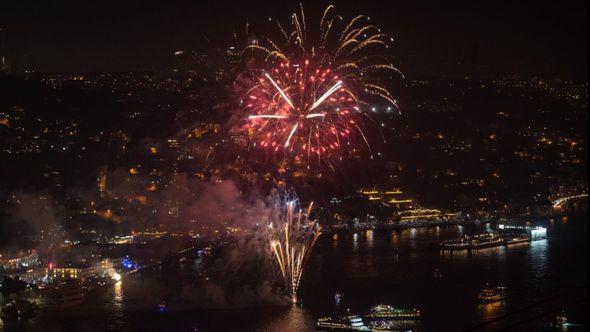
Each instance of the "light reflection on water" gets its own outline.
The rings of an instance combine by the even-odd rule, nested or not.
[[[315,320],[306,309],[297,306],[291,306],[279,313],[260,327],[259,331],[313,331],[315,327]]]
[[[502,315],[506,313],[505,306],[505,301],[490,302],[492,303],[480,304],[478,307],[480,316],[482,321],[488,321],[492,319]]]
[[[121,311],[124,307],[124,299],[122,289],[122,281],[119,281],[113,285],[114,289],[113,306],[115,308]]]
[[[535,280],[539,281],[543,279],[547,270],[547,262],[548,242],[547,238],[542,240],[538,240],[530,242],[530,249],[528,252],[528,258],[531,263],[531,270],[535,279]]]
[[[358,233],[354,232],[356,233],[353,233],[352,242],[353,240],[353,246],[354,250],[358,249],[358,244],[359,240],[358,237],[359,239]]]
[[[118,330],[124,329],[127,326],[126,321],[125,302],[125,298],[123,294],[123,280],[114,283],[112,291],[113,293],[110,305],[109,306],[110,310],[110,315],[108,321],[108,325],[109,329]]]
[[[365,231],[365,236],[366,246],[368,249],[372,249],[374,247],[373,230],[369,230],[371,229]]]

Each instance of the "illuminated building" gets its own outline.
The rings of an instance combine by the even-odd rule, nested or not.
[[[40,265],[39,257],[35,251],[31,251],[13,256],[4,255],[0,254],[0,269],[6,271],[10,270],[14,270],[25,269]]]
[[[371,201],[381,202],[387,205],[393,205],[396,207],[404,209],[412,208],[413,200],[409,198],[403,196],[403,191],[397,188],[393,189],[389,189],[379,190],[375,188],[361,188],[356,192],[360,195]]]
[[[54,281],[59,280],[78,279],[82,278],[82,269],[78,268],[72,268],[68,267],[64,268],[50,266],[50,267],[45,269],[45,278],[48,280],[52,280]]]

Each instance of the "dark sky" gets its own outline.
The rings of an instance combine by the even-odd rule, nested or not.
[[[291,12],[298,9],[298,1],[233,1],[225,0],[203,1],[122,1],[40,1],[2,0],[0,4],[0,26],[5,30],[3,52],[8,55],[16,70],[33,69],[39,71],[98,71],[153,70],[168,68],[172,62],[172,53],[178,49],[198,49],[203,46],[202,35],[219,43],[231,42],[231,30],[242,27],[246,21],[262,27],[267,17],[271,16],[286,22]],[[373,22],[398,40],[394,53],[402,70],[407,74],[424,74],[462,76],[476,71],[484,75],[521,74],[580,79],[587,79],[587,0],[553,1],[393,1],[363,0],[359,1],[334,1],[338,13],[349,19],[356,14],[368,14]],[[318,15],[328,2],[303,1],[308,16]]]

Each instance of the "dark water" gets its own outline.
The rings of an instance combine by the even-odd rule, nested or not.
[[[548,239],[509,247],[489,248],[470,253],[441,254],[434,246],[437,242],[476,230],[459,226],[412,229],[400,231],[369,231],[339,234],[336,240],[327,234],[321,237],[314,250],[304,275],[300,292],[302,306],[270,307],[236,310],[193,310],[190,305],[169,304],[170,312],[157,314],[155,306],[165,289],[174,288],[181,289],[184,282],[189,282],[195,268],[194,262],[181,263],[176,270],[158,273],[152,277],[128,279],[87,299],[84,307],[58,317],[41,317],[20,326],[32,330],[118,331],[125,330],[161,331],[314,331],[317,317],[343,312],[348,307],[352,313],[366,313],[371,306],[381,303],[421,309],[423,319],[417,329],[421,331],[461,331],[506,314],[510,314],[506,319],[480,327],[480,331],[490,331],[512,326],[512,330],[588,330],[587,302],[579,302],[587,297],[587,289],[580,290],[513,315],[512,312],[587,283],[587,218],[571,218],[565,223],[560,220],[548,225]],[[482,306],[476,303],[477,292],[486,282],[503,284],[508,287],[509,297],[504,302]],[[530,320],[529,319],[564,307],[570,324],[563,328],[552,328],[549,323],[554,314]],[[343,293],[342,302],[338,307],[334,301],[334,292]],[[442,277],[434,278],[436,268],[442,273]]]

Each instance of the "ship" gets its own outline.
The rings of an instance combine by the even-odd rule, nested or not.
[[[530,242],[530,238],[528,236],[524,235],[513,235],[515,236],[506,237],[506,244],[509,245],[523,243],[528,243]]]
[[[316,325],[318,329],[321,329],[321,331],[330,330],[355,331],[371,331],[364,323],[361,317],[357,315],[346,315],[348,316],[337,317],[339,318],[326,317],[318,319]]]
[[[414,330],[408,326],[400,325],[399,321],[383,320],[379,320],[377,321],[373,321],[369,323],[369,327],[370,331],[377,332],[395,332],[410,331]]]
[[[440,247],[444,250],[464,250],[479,249],[493,247],[503,245],[506,243],[504,238],[495,233],[491,232],[486,233],[473,235],[473,236],[466,235],[462,235],[460,238],[441,242]]]
[[[478,298],[479,303],[488,303],[500,301],[504,300],[506,297],[506,287],[502,286],[491,287],[487,286],[479,291]]]
[[[419,320],[421,316],[420,310],[416,309],[412,309],[396,308],[390,305],[379,304],[371,308],[370,313],[365,316],[368,318],[375,319],[375,318],[379,319],[402,320]]]
[[[44,292],[53,308],[60,310],[66,310],[78,306],[82,304],[84,300],[84,294],[81,287],[78,283],[74,282],[70,282],[50,287],[45,288]]]

